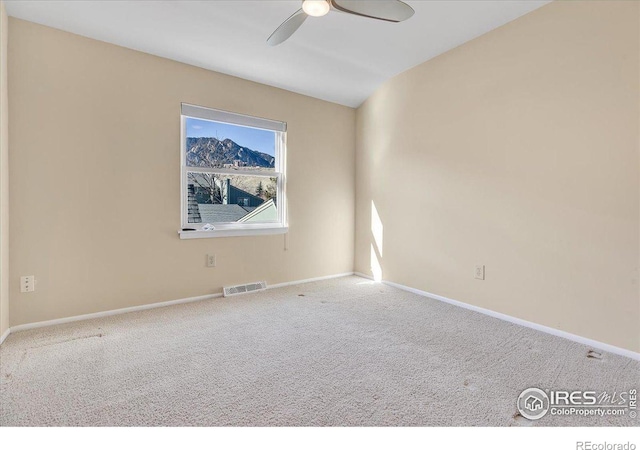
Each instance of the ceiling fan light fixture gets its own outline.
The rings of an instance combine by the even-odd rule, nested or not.
[[[304,0],[302,7],[303,10],[307,15],[315,17],[320,17],[326,15],[330,10],[330,3],[326,0]]]
[[[267,44],[271,46],[275,46],[282,43],[292,36],[309,16],[321,17],[334,10],[353,15],[390,22],[401,22],[410,18],[415,12],[412,7],[400,0],[371,0],[367,1],[357,0],[302,0],[302,7],[295,12],[287,19],[271,34],[267,40]]]

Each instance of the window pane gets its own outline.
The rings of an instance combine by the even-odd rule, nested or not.
[[[275,168],[275,154],[277,132],[218,122],[186,117],[186,166],[191,167],[239,169],[263,172],[273,172]]]
[[[214,174],[188,172],[187,177],[188,211],[188,223],[250,223],[273,222],[278,222],[277,205],[277,177]]]

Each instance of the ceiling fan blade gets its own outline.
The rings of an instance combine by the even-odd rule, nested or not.
[[[400,22],[409,19],[415,12],[411,6],[399,0],[331,0],[331,4],[336,10],[365,17],[393,22]]]
[[[301,26],[308,16],[302,9],[300,9],[292,15],[279,26],[271,35],[267,40],[267,43],[271,46],[275,46],[280,44],[285,41]]]

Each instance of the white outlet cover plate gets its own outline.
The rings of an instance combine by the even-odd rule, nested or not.
[[[35,276],[23,276],[20,278],[21,286],[21,291],[22,293],[35,291]]]
[[[207,267],[216,267],[216,255],[214,254],[208,254],[207,257]]]

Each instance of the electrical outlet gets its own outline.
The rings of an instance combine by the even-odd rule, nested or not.
[[[33,276],[23,276],[20,278],[21,286],[21,293],[31,292],[35,291],[35,276],[31,275]]]
[[[206,263],[207,267],[216,267],[216,255],[214,254],[208,254]]]
[[[480,280],[484,280],[485,278],[485,266],[483,265],[476,265],[475,268],[475,278]]]

